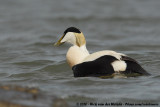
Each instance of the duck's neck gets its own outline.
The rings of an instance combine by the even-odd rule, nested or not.
[[[79,47],[81,51],[85,54],[89,55],[89,53],[86,47],[86,45],[81,45],[83,46]]]
[[[80,46],[75,45],[71,47],[70,47],[68,51],[66,56],[68,64],[71,66],[69,67],[72,67],[77,64],[82,63],[85,58],[89,55],[89,53],[86,47],[86,45],[83,45],[79,47]]]

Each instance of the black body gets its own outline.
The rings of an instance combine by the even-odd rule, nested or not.
[[[111,66],[112,62],[113,62],[117,60],[119,60],[114,57],[109,55],[104,55],[106,56],[103,56],[93,61],[84,62],[76,65],[72,67],[73,73],[74,73],[74,77],[88,77],[92,76],[97,77],[102,76],[111,75],[115,72],[112,65]],[[126,74],[139,73],[137,74],[144,75],[151,75],[145,71],[135,60],[131,58],[126,56],[122,56],[121,60],[125,61],[127,65],[127,67],[125,71],[121,71],[121,73]]]

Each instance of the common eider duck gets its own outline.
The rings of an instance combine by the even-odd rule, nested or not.
[[[66,58],[68,63],[72,69],[73,71],[74,77],[88,77],[92,76],[96,77],[103,76],[111,75],[116,73],[121,74],[132,74],[147,75],[151,75],[143,69],[136,60],[133,59],[124,54],[109,50],[105,50],[97,52],[90,54],[87,49],[86,46],[86,41],[84,36],[82,32],[78,29],[74,27],[69,27],[64,31],[63,36],[53,45],[58,46],[66,42],[71,44],[74,45],[70,47],[66,55]]]

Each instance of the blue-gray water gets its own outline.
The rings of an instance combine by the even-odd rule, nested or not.
[[[160,27],[160,0],[78,0],[2,0],[0,2],[0,84],[16,84],[24,86],[36,86],[46,93],[63,98],[68,102],[70,106],[76,107],[76,103],[82,102],[93,103],[99,102],[104,103],[118,102],[125,103],[129,102],[134,103],[160,103]],[[87,41],[87,47],[90,53],[102,50],[113,50],[124,53],[137,60],[152,76],[146,77],[145,76],[133,78],[110,79],[90,78],[74,78],[71,68],[66,64],[65,55],[70,45],[66,44],[60,47],[53,47],[53,43],[58,40],[68,26],[74,26],[81,29],[85,36]]]

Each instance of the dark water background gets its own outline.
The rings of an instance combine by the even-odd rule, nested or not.
[[[133,103],[160,103],[160,27],[160,0],[78,0],[4,0],[0,0],[0,84],[16,84],[24,86],[34,86],[39,88],[46,93],[64,98],[71,106],[76,107],[76,103],[82,102],[93,103],[99,102],[104,103],[119,102],[124,103],[128,102]],[[87,78],[74,78],[71,68],[69,68],[65,60],[65,55],[70,45],[65,45],[59,48],[53,47],[53,43],[58,40],[64,31],[69,26],[79,27],[86,37],[87,41],[87,47],[90,53],[102,50],[113,50],[124,53],[136,59],[146,70],[153,75],[149,77],[145,77],[113,79]]]

